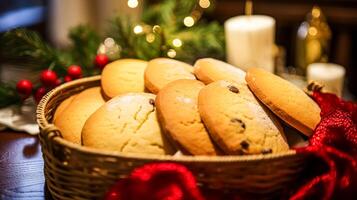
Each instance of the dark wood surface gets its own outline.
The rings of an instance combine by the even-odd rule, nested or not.
[[[43,171],[43,160],[38,137],[24,133],[5,130],[7,131],[0,131],[0,200],[37,200],[50,199],[47,194],[45,187],[45,183]]]

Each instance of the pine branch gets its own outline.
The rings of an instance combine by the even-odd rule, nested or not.
[[[211,57],[219,59],[224,59],[225,55],[225,51],[224,32],[222,26],[215,22],[210,23],[200,23],[191,28],[186,29],[176,33],[172,37],[180,38],[182,40],[183,44],[181,48],[176,48],[177,54],[177,59],[193,63],[192,62],[199,58],[206,57]]]
[[[184,27],[182,23],[183,19],[191,14],[192,10],[197,6],[197,1],[195,0],[166,0],[150,7],[150,9],[144,9],[144,11],[142,15],[142,19],[145,23],[152,24],[156,24],[164,26],[168,26],[165,28],[179,29]]]
[[[0,82],[0,108],[4,107],[9,105],[16,104],[20,103],[20,97],[19,97],[15,88],[15,86],[11,85],[6,83]]]
[[[111,37],[120,45],[121,49],[121,56],[124,57],[131,57],[135,58],[136,54],[134,50],[134,46],[133,42],[134,40],[132,31],[134,26],[131,23],[129,18],[125,18],[121,16],[117,16],[111,21],[111,25],[110,30],[108,34],[109,37]]]
[[[36,32],[23,29],[16,29],[5,33],[1,39],[2,46],[1,49],[1,53],[6,62],[10,63],[21,64],[27,64],[30,66],[34,66],[35,69],[42,69],[47,68],[50,64],[54,62],[58,65],[64,65],[68,63],[67,57],[57,50],[48,45]]]
[[[92,75],[93,67],[93,63],[95,56],[96,56],[98,47],[100,43],[100,38],[98,34],[91,28],[88,26],[80,25],[70,30],[69,37],[71,40],[73,45],[70,50],[74,63],[71,64],[76,64],[81,66],[84,73],[84,75]]]

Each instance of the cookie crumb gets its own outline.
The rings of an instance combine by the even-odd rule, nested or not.
[[[239,93],[239,89],[237,87],[230,85],[228,87],[231,92],[235,93]]]

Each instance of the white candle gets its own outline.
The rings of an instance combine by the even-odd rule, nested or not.
[[[225,23],[225,29],[227,57],[227,61],[231,64],[239,67],[246,71],[250,67],[259,67],[271,72],[274,72],[274,59],[273,50],[275,38],[275,22],[274,18],[268,16],[258,15],[245,15],[243,16],[239,16],[228,19]]]
[[[65,47],[70,45],[70,41],[68,37],[68,33],[69,29],[76,26],[80,24],[88,24],[95,28],[95,19],[93,14],[96,8],[92,5],[94,1],[82,0],[49,0],[49,17],[48,21],[49,35],[50,40],[58,47]]]
[[[310,64],[307,68],[307,78],[309,82],[311,81],[315,81],[319,83],[324,85],[323,90],[324,92],[328,92],[333,93],[339,96],[343,95],[342,94],[344,81],[345,72],[345,68],[342,66],[336,64],[330,63],[312,63],[314,64]]]

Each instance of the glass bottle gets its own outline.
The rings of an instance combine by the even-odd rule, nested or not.
[[[299,27],[297,33],[295,62],[297,73],[304,76],[306,75],[306,69],[309,64],[317,62],[328,62],[328,57],[330,46],[331,35],[331,31],[321,10],[318,6],[313,6],[312,10],[307,14],[306,19]]]

